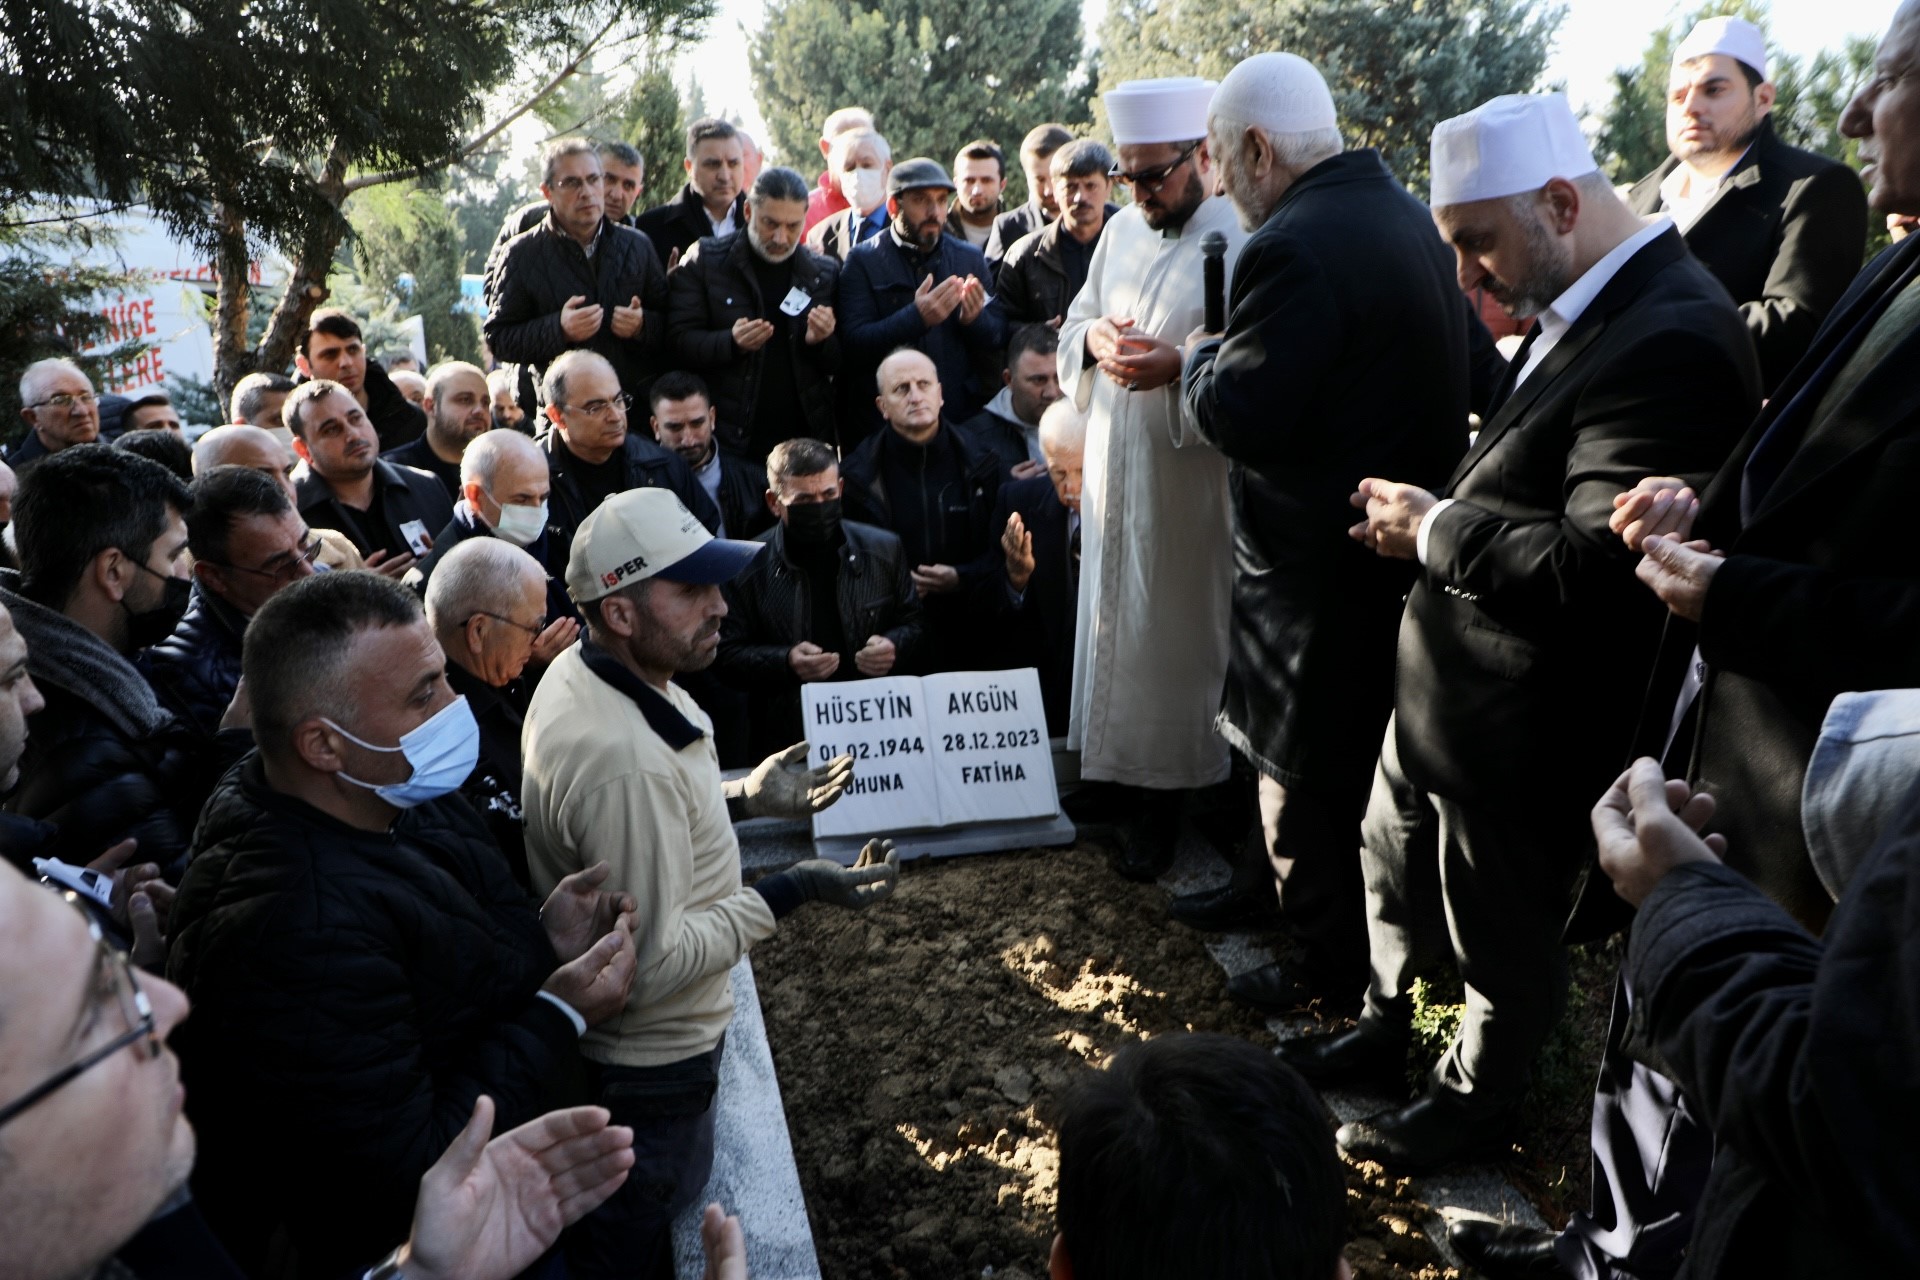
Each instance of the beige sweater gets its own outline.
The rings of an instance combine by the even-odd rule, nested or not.
[[[733,1015],[729,971],[752,944],[774,933],[774,916],[760,894],[742,887],[738,844],[730,823],[709,720],[686,693],[671,684],[654,707],[656,719],[672,729],[674,712],[702,734],[677,751],[631,697],[589,669],[578,644],[559,657],[539,684],[523,728],[524,780],[522,794],[529,864],[536,892],[545,895],[565,875],[604,859],[612,866],[607,888],[631,892],[639,904],[635,934],[638,968],[627,1006],[619,1017],[589,1030],[581,1047],[597,1062],[630,1066],[661,1066],[713,1049]]]

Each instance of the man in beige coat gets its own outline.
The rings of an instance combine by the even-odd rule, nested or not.
[[[744,888],[732,819],[742,816],[806,816],[837,801],[853,770],[846,756],[813,770],[787,768],[805,759],[805,743],[770,758],[740,783],[723,783],[708,718],[672,678],[712,664],[726,607],[719,586],[749,565],[763,544],[713,538],[670,489],[642,488],[615,495],[591,513],[575,535],[567,571],[567,589],[587,621],[587,635],[552,663],[533,698],[523,729],[523,800],[530,876],[538,888],[605,859],[611,867],[606,888],[633,896],[637,967],[626,1011],[586,1032],[581,1048],[596,1076],[597,1101],[634,1130],[635,1171],[625,1188],[576,1228],[567,1243],[569,1273],[584,1280],[673,1277],[670,1224],[707,1183],[713,1159],[713,1105],[724,1038],[733,1010],[729,973],[751,945],[773,934],[777,918],[811,900],[858,908],[891,895],[898,863],[885,841],[871,842],[854,869],[812,859]]]

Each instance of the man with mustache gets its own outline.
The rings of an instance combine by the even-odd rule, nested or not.
[[[946,231],[947,206],[955,187],[936,160],[917,158],[896,164],[888,178],[889,229],[857,246],[847,257],[840,288],[847,367],[841,377],[872,384],[882,360],[901,346],[916,348],[934,362],[947,411],[958,421],[976,414],[992,393],[970,376],[975,361],[997,368],[1006,337],[1003,308],[988,295],[989,270],[981,251]],[[848,449],[881,424],[878,408],[871,404],[842,423],[841,448]]]
[[[834,306],[840,263],[803,246],[800,229],[806,217],[807,187],[798,171],[771,167],[756,179],[745,206],[746,235],[698,241],[669,279],[667,324],[679,368],[704,377],[712,392],[711,408],[717,413],[719,443],[730,452],[758,463],[776,443],[799,436],[834,438],[834,403],[831,377],[841,361]],[[760,507],[758,475],[752,478],[749,507]],[[729,522],[736,537],[745,531]]]
[[[1671,157],[1633,187],[1628,203],[1642,216],[1665,212],[1674,219],[1692,251],[1739,303],[1761,361],[1764,387],[1770,392],[1806,350],[1816,330],[1859,269],[1866,228],[1864,193],[1858,178],[1843,164],[1781,142],[1770,117],[1776,87],[1766,77],[1766,40],[1759,28],[1742,18],[1722,16],[1701,20],[1675,50],[1665,120]]]
[[[452,518],[452,500],[438,479],[428,473],[380,459],[375,428],[350,392],[335,382],[318,379],[301,384],[288,398],[283,412],[287,424],[294,432],[294,448],[302,461],[293,474],[300,516],[308,525],[337,529],[348,536],[369,567],[392,572],[431,550],[433,535]]]

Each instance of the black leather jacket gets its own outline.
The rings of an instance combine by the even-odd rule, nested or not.
[[[163,705],[198,733],[210,738],[218,734],[221,721],[231,703],[242,673],[242,646],[247,619],[196,582],[187,611],[170,637],[142,652],[136,664]]]

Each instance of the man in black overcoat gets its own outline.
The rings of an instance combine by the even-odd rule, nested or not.
[[[1263,1011],[1282,1014],[1319,995],[1335,1006],[1356,1007],[1368,980],[1368,949],[1358,839],[1382,734],[1392,709],[1395,635],[1415,565],[1374,555],[1348,535],[1353,487],[1365,475],[1392,474],[1437,490],[1468,447],[1471,349],[1500,362],[1455,283],[1451,259],[1425,206],[1404,191],[1373,149],[1343,151],[1330,95],[1316,71],[1298,59],[1276,55],[1243,61],[1214,98],[1214,150],[1243,225],[1256,228],[1234,267],[1225,335],[1196,343],[1183,375],[1186,406],[1200,433],[1231,461],[1235,564],[1230,663],[1220,731],[1260,773],[1260,813],[1270,869],[1256,861],[1224,888],[1176,901],[1174,916],[1204,927],[1224,927],[1272,908],[1275,884],[1285,924],[1303,946],[1299,963],[1269,965],[1233,978],[1229,993]],[[1234,118],[1249,86],[1299,80],[1314,111],[1251,121]]]
[[[1777,136],[1771,114],[1776,87],[1767,80],[1765,39],[1759,28],[1741,18],[1722,16],[1703,19],[1676,49],[1668,85],[1666,127],[1670,157],[1632,187],[1628,203],[1641,216],[1665,212],[1675,220],[1693,254],[1721,281],[1740,307],[1760,357],[1764,387],[1771,392],[1805,352],[1821,323],[1859,269],[1867,227],[1864,195],[1859,178],[1845,164],[1786,144]]]
[[[1516,316],[1539,316],[1474,444],[1440,494],[1383,478],[1364,479],[1352,502],[1368,516],[1353,532],[1383,554],[1421,561],[1399,636],[1396,700],[1363,830],[1373,977],[1357,1029],[1298,1043],[1287,1056],[1324,1082],[1401,1067],[1414,978],[1437,939],[1446,938],[1467,990],[1465,1019],[1422,1099],[1345,1127],[1336,1136],[1349,1155],[1409,1170],[1446,1165],[1501,1143],[1526,1090],[1531,1064],[1565,1004],[1566,967],[1560,938],[1573,885],[1591,841],[1585,812],[1625,759],[1637,706],[1663,623],[1633,576],[1634,559],[1608,527],[1620,481],[1657,457],[1671,473],[1700,477],[1718,468],[1759,399],[1758,365],[1738,310],[1665,218],[1646,226],[1611,192],[1561,95],[1500,97],[1435,129],[1435,219],[1458,257],[1462,286],[1484,286]]]
[[[1822,720],[1838,693],[1920,685],[1920,578],[1909,550],[1911,494],[1920,482],[1920,383],[1920,245],[1910,238],[1875,258],[1840,300],[1808,350],[1702,495],[1674,476],[1648,477],[1622,498],[1612,524],[1631,549],[1646,551],[1639,573],[1671,611],[1635,746],[1722,800],[1710,829],[1727,840],[1727,862],[1812,932],[1825,930],[1833,905],[1809,858],[1801,814],[1802,785]],[[1717,1139],[1678,1084],[1636,1062],[1626,1051],[1627,1003],[1619,995],[1596,1098],[1594,1199],[1559,1238],[1558,1257],[1571,1275],[1671,1276],[1681,1261]],[[1877,75],[1851,102],[1841,124],[1873,160],[1870,204],[1878,214],[1920,211],[1920,93]],[[1883,73],[1908,66],[1920,55],[1920,5],[1909,0],[1898,12],[1876,60]],[[1551,1236],[1507,1230],[1466,1245],[1511,1263],[1553,1247]],[[1593,876],[1575,923],[1584,933],[1612,893]]]

